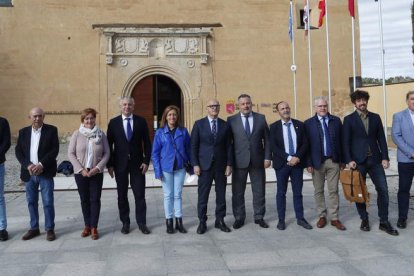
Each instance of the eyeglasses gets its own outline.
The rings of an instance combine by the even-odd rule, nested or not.
[[[209,105],[206,107],[212,108],[210,109],[216,108],[216,109],[220,108],[220,105]]]

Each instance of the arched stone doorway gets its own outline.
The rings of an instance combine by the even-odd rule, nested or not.
[[[132,90],[131,95],[135,101],[135,113],[145,118],[149,128],[151,141],[155,132],[159,125],[164,109],[169,105],[175,105],[179,107],[181,111],[181,125],[184,121],[184,113],[182,107],[183,103],[182,92],[180,88],[175,81],[167,76],[158,74],[154,74],[145,77],[136,84]]]

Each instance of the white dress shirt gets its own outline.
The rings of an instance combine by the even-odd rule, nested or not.
[[[252,113],[251,113],[247,115],[248,117],[250,129],[250,133],[252,133],[253,127],[253,118]],[[246,118],[244,114],[240,112],[241,117],[243,125],[244,130],[245,128],[245,126]]]
[[[132,132],[133,130],[133,117],[132,113],[131,115],[127,117],[122,114],[123,125],[124,129],[125,136],[128,137],[127,132],[127,126],[128,120],[126,120],[126,118],[130,118],[129,122],[131,127]]]
[[[290,120],[287,122],[282,121],[283,136],[284,142],[285,151],[288,155],[289,153],[289,148],[288,131],[287,124],[290,123],[290,127],[292,136],[294,150],[295,154],[297,150],[297,137],[296,133],[292,120]],[[290,161],[292,158],[293,157],[289,155],[287,159],[287,161]]]
[[[38,151],[41,134],[41,131],[42,127],[40,127],[40,128],[36,130],[33,127],[32,130],[31,136],[30,153],[30,159],[31,163],[36,165],[39,163],[38,156]]]

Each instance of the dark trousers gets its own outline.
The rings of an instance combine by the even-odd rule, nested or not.
[[[254,220],[263,219],[265,212],[265,168],[254,168],[250,167],[248,168],[234,168],[232,176],[232,202],[233,214],[236,220],[240,220],[244,221],[246,216],[245,205],[245,197],[244,197],[246,188],[247,176],[250,175],[252,192],[253,196]]]
[[[410,194],[410,190],[412,185],[412,181],[414,176],[414,163],[403,163],[399,162],[398,165],[399,180],[398,199],[399,218],[406,219],[408,214]]]
[[[138,224],[146,224],[146,212],[145,189],[145,176],[139,168],[138,164],[132,164],[129,161],[128,167],[123,170],[115,169],[115,177],[117,184],[118,200],[118,204],[120,219],[123,224],[130,224],[130,220],[129,215],[130,211],[128,197],[128,187],[130,181],[131,188],[133,192],[135,200],[135,208],[136,220]]]
[[[226,201],[225,194],[226,192],[227,178],[224,174],[225,172],[225,168],[219,168],[213,163],[209,170],[203,170],[200,175],[198,179],[198,202],[197,206],[198,216],[200,222],[207,222],[207,208],[208,200],[213,180],[215,181],[216,203],[215,215],[217,220],[223,219],[226,214]]]
[[[363,177],[366,178],[367,173],[368,173],[375,186],[377,193],[377,197],[378,215],[380,219],[380,222],[388,222],[388,213],[389,199],[387,183],[384,169],[381,163],[375,162],[372,157],[368,157],[364,163],[358,165],[358,169]],[[357,210],[361,219],[368,219],[368,214],[365,203],[356,203]]]
[[[286,195],[289,177],[290,176],[293,195],[293,201],[295,213],[297,219],[304,219],[303,200],[302,194],[303,182],[303,168],[289,166],[286,164],[280,168],[275,170],[277,180],[277,184],[276,203],[278,215],[279,220],[285,220],[286,204]]]
[[[97,228],[99,219],[101,204],[100,200],[102,191],[103,179],[103,173],[99,173],[91,177],[85,177],[80,174],[75,174],[75,180],[78,188],[78,192],[80,197],[81,203],[81,207],[84,219],[85,226],[89,226],[93,228]]]

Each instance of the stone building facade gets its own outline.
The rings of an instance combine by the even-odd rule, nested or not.
[[[156,128],[164,107],[169,104],[178,104],[182,110],[182,123],[190,129],[194,121],[204,115],[206,101],[210,98],[218,98],[222,106],[220,117],[225,118],[237,111],[237,96],[243,92],[252,95],[254,110],[265,114],[269,123],[278,119],[273,104],[282,100],[287,100],[300,120],[305,119],[311,115],[310,105],[308,53],[308,37],[305,37],[301,17],[303,13],[303,1],[293,1],[296,68],[297,104],[294,110],[292,60],[292,45],[288,35],[289,0],[173,0],[125,0],[121,1],[105,0],[76,0],[68,1],[48,0],[14,1],[12,7],[0,7],[0,115],[9,118],[13,134],[28,123],[26,115],[32,106],[41,106],[47,113],[46,122],[57,125],[61,136],[71,132],[79,126],[80,109],[91,107],[98,109],[98,123],[104,130],[110,118],[119,114],[118,99],[123,96],[133,96],[136,101],[136,113],[146,117],[150,128]],[[352,75],[352,51],[351,18],[348,13],[346,0],[329,1],[329,31],[332,108],[333,113],[341,116],[353,109],[349,101],[349,79]],[[326,37],[325,26],[311,29],[312,95],[328,95]],[[319,14],[317,1],[311,1],[311,26],[316,27]],[[359,60],[358,20],[356,20],[356,60]],[[357,76],[361,68],[357,62]]]

